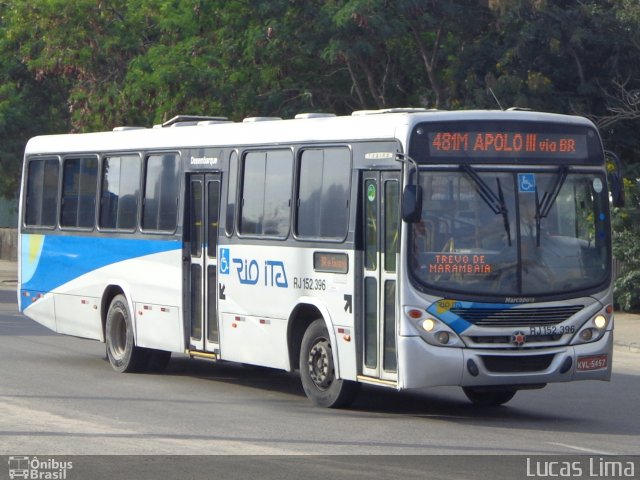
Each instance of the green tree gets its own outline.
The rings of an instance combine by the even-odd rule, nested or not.
[[[43,0],[38,2],[13,1],[8,32],[15,43],[16,53],[35,80],[47,80],[59,84],[59,89],[66,92],[65,101],[73,131],[83,131],[108,127],[119,122],[123,115],[117,104],[128,61],[139,52],[143,44],[137,25],[128,22],[127,9],[130,4],[124,0],[109,2],[97,2],[89,0]]]
[[[16,35],[15,22],[21,22],[12,3],[0,3],[0,53],[0,91],[0,195],[7,198],[16,197],[19,185],[23,151],[28,138],[36,135],[63,131],[67,130],[68,114],[66,107],[67,90],[59,81],[34,74],[26,67],[29,60],[28,49],[23,47],[32,40],[23,35]],[[27,28],[23,23],[20,28]]]
[[[0,3],[0,80],[0,104],[1,166],[15,179],[19,155],[27,138],[35,133],[103,130],[126,124],[151,125],[181,113],[223,115],[238,121],[246,116],[262,115],[290,117],[301,111],[327,111],[345,114],[357,109],[415,106],[446,108],[497,108],[490,87],[504,107],[515,106],[588,116],[600,124],[606,146],[620,154],[629,175],[640,176],[640,140],[637,136],[640,103],[628,102],[639,92],[640,8],[636,0],[420,0],[311,0],[304,2],[277,0],[116,0],[101,3],[94,0],[5,0]],[[7,192],[15,188],[16,180],[5,180]]]

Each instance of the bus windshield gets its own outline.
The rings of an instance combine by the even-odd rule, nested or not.
[[[413,279],[423,287],[432,290],[477,295],[536,297],[582,291],[601,285],[608,278],[610,261],[608,250],[609,235],[608,200],[604,177],[600,173],[572,172],[565,168],[532,172],[481,170],[464,167],[453,171],[423,171],[420,176],[423,193],[422,217],[420,221],[411,225],[409,239],[409,262]]]

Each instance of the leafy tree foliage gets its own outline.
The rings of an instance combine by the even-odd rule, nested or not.
[[[624,208],[616,208],[612,210],[613,218],[613,253],[616,260],[615,264],[617,277],[614,284],[614,298],[620,309],[640,311],[640,243],[638,239],[640,235],[640,186],[640,180],[625,179],[625,193],[627,204]]]
[[[255,115],[291,116],[302,111],[328,111],[345,114],[357,109],[415,106],[450,109],[471,108],[499,108],[493,94],[504,108],[514,106],[590,116],[601,128],[606,146],[620,154],[630,176],[640,176],[638,127],[640,119],[640,7],[636,0],[310,0],[301,3],[283,0],[71,0],[0,0],[0,166],[5,173],[1,186],[5,193],[16,191],[20,152],[28,138],[37,133],[105,130],[118,125],[159,123],[179,113],[224,115],[236,120]]]
[[[607,118],[617,84],[633,90],[638,67],[640,10],[634,0],[599,1],[595,0],[312,0],[303,3],[280,0],[116,0],[108,2],[92,0],[4,0],[0,5],[3,38],[2,63],[20,66],[30,83],[48,81],[56,116],[64,111],[67,131],[99,130],[122,124],[159,122],[177,113],[216,113],[238,118],[248,115],[288,115],[307,109],[347,113],[355,109],[411,105],[441,108],[496,108],[490,87],[503,105],[581,114],[602,122],[614,143],[629,142],[625,129],[638,126]],[[23,94],[22,86],[15,94],[3,94],[3,99]],[[623,146],[633,156],[634,143]]]
[[[225,115],[236,121],[246,116],[291,116],[304,111],[327,111],[343,114],[360,109],[413,106],[443,109],[521,107],[588,116],[600,127],[606,147],[620,154],[629,179],[640,178],[640,28],[640,3],[636,0],[313,0],[303,2],[269,0],[0,0],[0,195],[15,196],[19,182],[21,156],[27,139],[37,134],[106,130],[118,125],[151,125],[181,113]],[[616,212],[616,252],[627,264],[638,257],[632,233],[640,198],[632,194],[629,208]],[[621,292],[637,289],[634,277],[617,285]],[[637,272],[640,267],[634,263],[629,268]]]

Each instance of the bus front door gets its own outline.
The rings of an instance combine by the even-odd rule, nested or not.
[[[217,352],[219,344],[219,331],[217,309],[217,255],[220,191],[220,173],[207,173],[205,174],[192,174],[189,178],[189,209],[186,214],[189,224],[185,246],[189,253],[189,271],[186,279],[187,287],[187,318],[190,341],[188,349],[206,352]]]
[[[362,374],[367,377],[393,382],[397,382],[396,323],[396,297],[397,269],[396,265],[399,248],[399,213],[400,179],[399,172],[369,171],[363,173],[361,189],[363,198],[361,198],[364,248],[363,301],[362,308],[363,314],[361,343],[362,359]]]

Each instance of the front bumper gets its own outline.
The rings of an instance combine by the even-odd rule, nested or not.
[[[585,344],[534,349],[511,349],[507,350],[436,347],[426,343],[420,337],[414,336],[399,337],[398,345],[399,375],[398,388],[418,388],[438,386],[457,386],[472,387],[505,385],[522,386],[581,380],[609,380],[611,375],[613,344],[613,331],[607,331],[599,341]],[[606,366],[590,370],[578,370],[579,357],[606,356]]]

